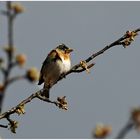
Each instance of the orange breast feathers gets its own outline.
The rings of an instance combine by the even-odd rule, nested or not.
[[[70,54],[69,53],[65,53],[60,51],[57,51],[58,54],[62,61],[63,60],[67,60],[65,61],[70,60]]]

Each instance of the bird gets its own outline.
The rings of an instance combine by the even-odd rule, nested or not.
[[[72,49],[68,47],[64,44],[61,44],[59,45],[54,49],[50,51],[50,52],[44,61],[41,68],[40,72],[40,76],[39,80],[38,85],[40,85],[44,83],[44,88],[42,88],[46,91],[45,92],[44,96],[47,98],[49,98],[50,94],[49,96],[49,90],[57,81],[61,76],[68,72],[71,68],[71,59],[70,55],[73,50],[74,49]]]

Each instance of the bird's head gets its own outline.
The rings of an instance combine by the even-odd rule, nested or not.
[[[68,47],[64,44],[59,44],[61,45],[58,45],[56,49],[57,49],[62,52],[66,54],[69,54],[74,50]]]

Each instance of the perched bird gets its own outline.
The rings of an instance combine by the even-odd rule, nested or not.
[[[68,48],[65,44],[61,44],[58,46],[49,53],[47,57],[43,63],[40,73],[40,76],[38,85],[42,85],[40,84],[44,83],[45,95],[48,99],[49,97],[49,90],[57,81],[60,77],[61,76],[70,70],[71,66],[71,64],[70,53],[74,50],[70,48]]]

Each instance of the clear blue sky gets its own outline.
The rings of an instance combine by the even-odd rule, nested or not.
[[[59,109],[54,106],[36,99],[26,106],[26,114],[22,116],[13,116],[14,119],[20,122],[19,127],[17,130],[17,134],[13,134],[6,129],[0,129],[0,136],[3,138],[91,138],[91,132],[97,123],[103,123],[112,125],[113,131],[110,138],[114,138],[125,124],[129,117],[129,111],[134,107],[140,105],[140,62],[140,36],[138,36],[136,40],[126,49],[120,46],[111,49],[94,60],[96,64],[89,75],[85,72],[78,74],[72,74],[52,88],[51,93],[51,99],[54,100],[59,96],[66,95],[69,105],[68,111],[64,111]],[[25,13],[18,16],[15,22],[14,33],[14,42],[17,49],[17,53],[25,53],[28,58],[26,68],[34,66],[40,69],[43,61],[51,49],[55,48],[58,44],[63,43],[74,49],[72,56],[72,63],[73,65],[86,58],[94,52],[99,50],[124,34],[126,30],[140,28],[140,20],[139,16],[140,10],[140,2],[21,2],[26,9]],[[8,88],[3,110],[7,110],[39,89],[38,84],[31,84],[27,81],[19,81]],[[7,27],[6,18],[0,15],[0,47],[6,45],[7,41]],[[126,138],[140,138],[140,135],[135,131],[133,131],[128,134]],[[24,73],[24,70],[18,69],[19,68],[13,70],[13,75]],[[1,2],[0,9],[4,9],[5,2]],[[4,56],[4,54],[0,52],[0,55]]]

